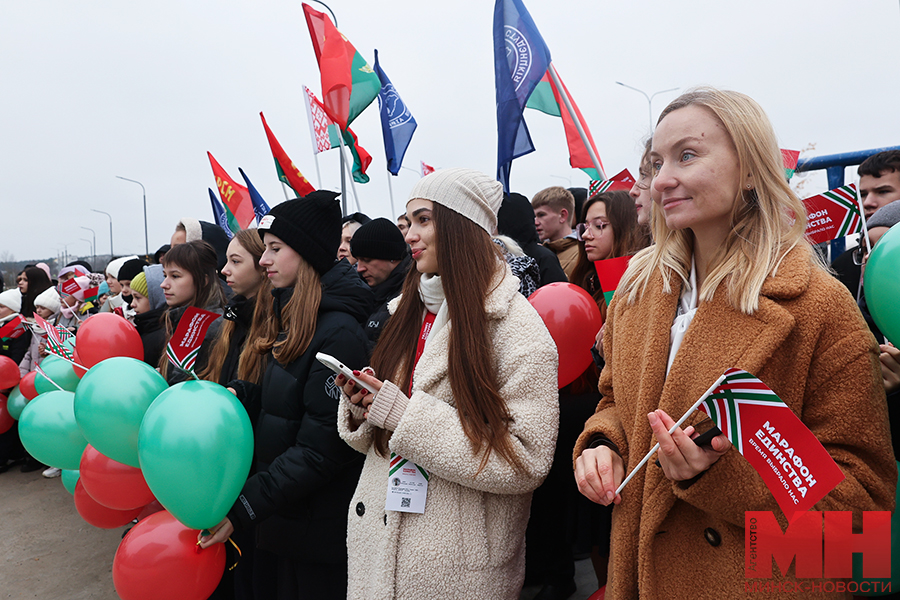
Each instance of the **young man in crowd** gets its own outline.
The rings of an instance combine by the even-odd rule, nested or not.
[[[539,237],[549,249],[555,253],[567,277],[571,277],[577,263],[579,254],[578,242],[572,229],[574,222],[575,200],[571,192],[561,186],[553,186],[542,190],[535,195],[531,201],[535,216],[535,226]]]

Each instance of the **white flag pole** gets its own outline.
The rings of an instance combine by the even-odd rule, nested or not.
[[[669,429],[668,433],[671,434],[680,426],[721,383],[724,379],[726,375],[723,373],[710,387],[674,425]],[[651,457],[659,448],[661,444],[657,443],[644,457],[620,485],[614,494],[619,495],[625,486],[648,461]]]
[[[871,248],[870,241],[868,237],[868,232],[865,215],[865,211],[861,201],[860,184],[859,177],[854,181],[857,206],[859,208],[862,224],[862,232],[861,234],[865,241],[867,253],[871,253]],[[860,246],[863,244],[860,241]]]
[[[304,93],[303,95],[307,113],[312,146],[317,173],[318,187],[322,189],[322,184],[318,158],[319,149],[316,137],[314,120],[312,114],[310,99],[310,95],[311,93],[305,85],[302,85]]]
[[[581,139],[587,150],[592,161],[602,180],[606,180],[607,178],[598,158],[585,132],[583,125],[580,121],[563,86],[556,71],[555,67],[551,62],[548,69],[548,72],[562,99],[575,125]]]
[[[391,216],[392,220],[397,218],[395,211],[394,203],[394,199],[392,189],[391,177],[393,176],[390,171],[388,171],[387,178],[389,190],[390,203],[391,207]]]

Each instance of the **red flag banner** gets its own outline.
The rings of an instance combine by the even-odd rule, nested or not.
[[[64,328],[55,326],[51,324],[35,313],[34,318],[36,324],[44,330],[47,338],[47,351],[70,361],[74,359],[74,354],[71,349],[64,345],[64,341],[74,336],[73,334]]]
[[[350,98],[353,84],[351,70],[355,50],[349,53],[345,40],[326,15],[313,9],[308,5],[302,4],[321,74],[322,92],[324,107],[329,117],[343,130],[348,126],[350,107]]]
[[[80,291],[80,287],[75,277],[70,279],[65,281],[61,285],[61,289],[64,294],[69,295],[73,295]]]
[[[790,522],[795,513],[807,511],[844,479],[844,474],[824,447],[815,436],[777,395],[760,380],[746,371],[732,368],[727,370],[722,381],[699,405],[699,409],[707,414],[760,475]]]
[[[15,339],[23,335],[26,321],[21,315],[17,314],[0,328],[0,339],[10,338],[11,339]]]
[[[781,149],[781,151],[786,178],[790,181],[796,169],[798,163],[800,151],[793,150]]]
[[[610,303],[614,293],[622,277],[627,269],[631,256],[596,261],[594,263],[601,289],[603,290],[607,306]]]
[[[193,307],[188,307],[183,314],[175,331],[166,349],[167,359],[174,365],[191,374],[207,330],[213,321],[220,316],[216,313]]]
[[[313,135],[313,149],[315,154],[329,150],[333,147],[329,133],[329,127],[338,127],[327,115],[322,105],[312,92],[305,86],[303,86],[310,125]]]
[[[619,190],[626,191],[630,191],[635,184],[635,180],[628,170],[625,169],[609,179],[603,180],[591,180],[589,186],[588,198],[596,194],[608,191],[615,191]]]
[[[303,197],[316,190],[303,175],[290,159],[272,132],[268,125],[262,112],[260,114],[271,150],[276,163],[279,179],[291,187],[298,196]]]
[[[252,222],[255,216],[248,188],[235,182],[214,158],[211,153],[207,152],[220,196],[223,203],[236,219],[238,224],[242,229],[246,229]]]
[[[849,184],[803,200],[807,213],[807,220],[806,237],[814,244],[825,242],[862,231],[863,221],[857,199],[857,189],[855,184]]]

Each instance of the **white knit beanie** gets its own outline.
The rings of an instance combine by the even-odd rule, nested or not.
[[[138,258],[136,255],[132,255],[113,259],[108,265],[106,269],[106,273],[114,278],[118,279],[118,275],[119,271],[124,264],[130,260]]]
[[[20,292],[17,288],[13,288],[0,293],[0,304],[9,308],[16,313],[21,312],[22,296]]]
[[[55,314],[60,311],[60,297],[55,287],[49,287],[35,298],[34,303],[35,307],[42,307],[50,310]]]
[[[497,214],[503,199],[503,187],[497,180],[476,170],[464,168],[453,168],[436,171],[419,180],[410,193],[409,199],[425,199],[446,207],[471,220],[492,235],[497,225]]]

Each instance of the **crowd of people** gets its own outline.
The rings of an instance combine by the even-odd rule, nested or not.
[[[96,312],[114,312],[133,323],[143,341],[144,359],[173,385],[192,376],[167,360],[165,349],[187,308],[198,307],[221,315],[207,331],[195,368],[199,377],[228,387],[246,409],[255,433],[254,467],[227,517],[197,540],[203,549],[233,539],[242,551],[238,566],[224,576],[213,598],[518,598],[524,584],[540,586],[538,600],[563,600],[575,594],[575,558],[588,555],[607,598],[668,598],[673,590],[690,590],[699,598],[740,597],[744,592],[744,511],[779,510],[764,484],[724,435],[698,447],[693,441],[700,416],[669,434],[672,424],[726,368],[739,367],[764,380],[807,425],[837,462],[846,477],[818,506],[825,510],[852,510],[858,526],[863,510],[893,510],[898,471],[893,446],[900,392],[900,355],[868,316],[863,289],[864,244],[835,259],[832,270],[805,237],[804,207],[786,180],[773,130],[760,106],[743,94],[704,88],[685,93],[666,108],[644,150],[632,190],[588,194],[584,188],[548,187],[529,198],[504,191],[494,178],[463,167],[437,171],[419,180],[397,220],[342,213],[336,193],[322,190],[277,205],[254,227],[229,236],[218,225],[183,217],[156,255],[116,257],[100,274],[80,260],[53,273],[44,262],[26,267],[0,296],[0,326],[20,314],[30,322],[23,335],[2,339],[2,351],[27,375],[47,356],[46,337],[33,315],[74,332]],[[558,349],[528,297],[541,286],[568,281],[593,297],[605,323],[596,336],[592,362],[574,382],[557,387]],[[872,245],[900,218],[900,151],[872,155],[858,169]],[[27,455],[14,427],[0,437],[0,469],[44,470],[45,478],[60,475]],[[595,268],[596,261],[633,257],[609,306]],[[643,469],[619,496],[615,492],[625,476],[657,441],[658,462]],[[315,359],[327,353],[354,371],[351,379]]]

